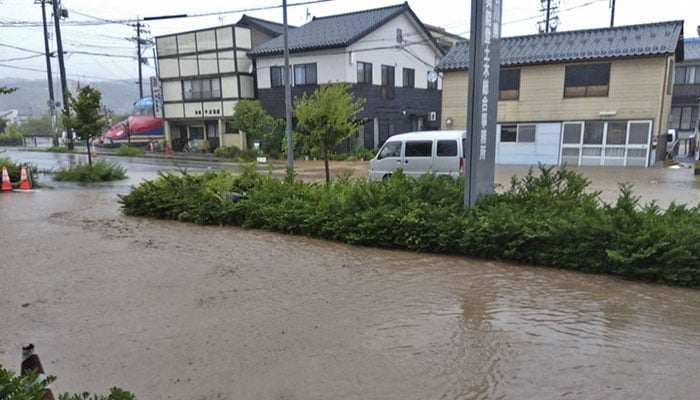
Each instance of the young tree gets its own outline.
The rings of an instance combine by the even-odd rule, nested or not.
[[[12,93],[18,89],[16,88],[11,88],[3,86],[0,86],[0,95],[3,95]]]
[[[74,130],[77,138],[86,141],[88,160],[89,165],[92,166],[91,145],[91,141],[101,135],[106,126],[106,121],[103,115],[99,114],[101,99],[101,93],[97,90],[89,86],[85,86],[79,90],[77,100],[71,95],[70,103],[73,112],[68,120],[64,121],[67,131]]]
[[[259,100],[240,99],[236,104],[234,108],[234,115],[230,123],[232,127],[246,133],[248,141],[248,147],[251,148],[251,143],[255,140],[263,140],[268,133],[274,129],[274,120],[262,107]]]
[[[25,136],[51,136],[53,132],[51,124],[51,118],[48,114],[44,114],[41,118],[31,118],[27,120],[22,122],[22,124],[18,126],[18,130]]]
[[[331,151],[345,139],[358,132],[364,121],[357,119],[357,115],[362,112],[365,99],[361,98],[355,99],[353,94],[349,90],[351,85],[347,83],[330,83],[321,85],[310,97],[305,92],[302,98],[295,98],[294,113],[298,121],[297,128],[300,134],[298,135],[305,149],[318,149],[324,161],[326,183],[330,182],[329,160]]]

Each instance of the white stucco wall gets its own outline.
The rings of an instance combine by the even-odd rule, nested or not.
[[[338,82],[357,83],[357,61],[372,63],[374,85],[381,85],[381,65],[390,65],[395,67],[395,86],[403,86],[403,68],[410,68],[415,70],[415,88],[427,88],[427,73],[432,70],[442,56],[437,49],[430,44],[421,29],[405,13],[398,16],[381,27],[346,48],[337,48],[311,52],[290,54],[290,64],[293,69],[294,64],[317,63],[317,83]],[[259,89],[270,89],[270,66],[284,66],[283,55],[258,58],[256,71]],[[402,29],[403,46],[399,46],[396,41],[397,29]]]

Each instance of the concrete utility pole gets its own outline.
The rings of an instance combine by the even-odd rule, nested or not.
[[[48,98],[49,115],[51,126],[51,133],[54,146],[59,146],[58,137],[56,133],[55,114],[55,100],[52,75],[49,43],[47,21],[45,5],[47,0],[37,0],[41,3],[44,34],[44,42],[46,62],[48,83],[49,99]]]
[[[151,33],[144,29],[145,25],[140,23],[141,20],[138,16],[136,24],[129,25],[136,29],[136,37],[133,37],[129,40],[135,40],[137,43],[137,52],[138,72],[138,76],[139,98],[143,98],[143,81],[142,68],[143,62],[142,49],[142,45],[149,44],[149,41],[141,38],[141,33]],[[177,16],[167,16],[153,17],[149,19],[155,19],[178,18],[183,16],[179,15]],[[143,19],[147,20],[148,18]]]
[[[464,204],[473,207],[482,195],[493,193],[495,176],[495,150],[500,59],[500,44],[502,5],[502,0],[471,0],[471,14],[467,104],[467,135],[464,148],[465,181]]]
[[[66,138],[69,150],[73,150],[74,146],[72,131],[65,123],[66,119],[70,117],[69,96],[67,87],[66,74],[63,56],[62,40],[60,30],[60,18],[63,16],[67,16],[67,12],[63,14],[65,10],[59,9],[60,0],[53,0],[53,13],[55,26],[60,75],[62,91],[63,104],[64,128],[66,131]]]
[[[615,0],[611,0],[610,5],[611,10],[611,14],[610,27],[613,27],[614,25],[615,7]]]
[[[286,0],[283,0],[283,31],[284,53],[284,70],[283,74],[285,89],[285,108],[286,124],[287,146],[287,168],[293,171],[294,165],[294,155],[292,131],[291,104],[291,88],[289,59],[288,36],[287,9],[287,4]]]
[[[545,21],[538,21],[539,29],[539,33],[548,33],[556,31],[559,21],[559,17],[554,14],[558,8],[558,0],[555,0],[557,4],[552,5],[552,0],[540,0],[541,4],[541,11],[545,13]],[[545,24],[543,28],[541,24]]]

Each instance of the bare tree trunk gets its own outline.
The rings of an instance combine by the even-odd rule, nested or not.
[[[327,148],[326,149],[324,145],[322,148],[322,155],[324,160],[324,164],[325,174],[326,185],[329,185],[330,181],[329,161],[330,153]]]
[[[87,140],[86,143],[87,152],[88,158],[88,162],[89,166],[92,166],[92,160],[91,151],[90,140]]]

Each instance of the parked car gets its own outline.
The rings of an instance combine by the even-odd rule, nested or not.
[[[369,163],[369,179],[374,181],[383,179],[400,169],[408,176],[415,177],[426,174],[448,175],[457,178],[464,170],[463,148],[466,137],[466,131],[452,131],[424,131],[399,134],[389,137],[380,149],[377,154]]]

